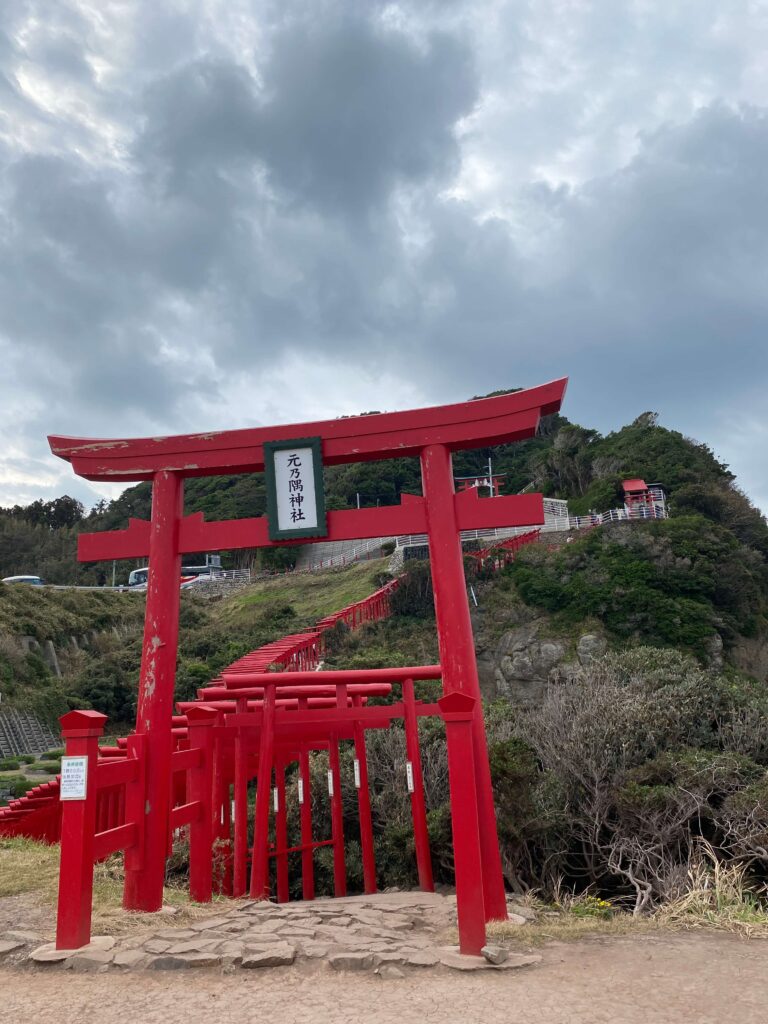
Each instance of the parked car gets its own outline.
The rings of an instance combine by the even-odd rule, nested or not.
[[[23,584],[37,586],[44,586],[45,582],[41,577],[33,575],[19,575],[3,578],[1,582],[5,584]]]

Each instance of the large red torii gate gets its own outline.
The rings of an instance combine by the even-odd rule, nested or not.
[[[184,553],[303,542],[270,540],[266,517],[206,523],[202,514],[183,515],[183,479],[189,477],[263,471],[265,443],[319,436],[324,466],[418,455],[421,461],[423,496],[403,495],[399,506],[328,512],[326,541],[422,533],[428,536],[444,694],[460,693],[473,700],[472,736],[474,787],[468,788],[459,764],[450,764],[451,806],[475,796],[477,829],[474,836],[453,836],[457,863],[467,850],[466,864],[477,863],[470,850],[479,848],[481,869],[476,892],[482,896],[486,920],[506,917],[506,905],[481,701],[463,567],[460,531],[474,529],[536,525],[544,522],[542,495],[530,494],[480,499],[475,488],[455,494],[450,453],[534,437],[541,417],[559,410],[568,380],[561,379],[538,387],[453,405],[300,424],[167,437],[101,440],[49,436],[52,453],[70,462],[76,474],[93,481],[153,481],[151,521],[131,519],[126,530],[80,535],[78,556],[81,561],[149,557],[149,574],[136,729],[145,739],[147,777],[153,781],[145,812],[144,845],[139,867],[127,867],[124,904],[129,909],[156,911],[162,903],[171,790],[172,716],[178,634],[180,562]]]

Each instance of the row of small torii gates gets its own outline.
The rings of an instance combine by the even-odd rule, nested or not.
[[[365,891],[375,891],[375,865],[365,753],[365,731],[402,719],[406,732],[419,882],[424,889],[433,887],[418,750],[418,717],[439,714],[446,729],[460,949],[465,953],[480,954],[488,920],[507,918],[506,901],[460,537],[461,530],[540,525],[544,520],[541,494],[480,498],[475,488],[455,493],[450,453],[533,438],[541,417],[559,411],[567,383],[564,378],[543,386],[461,404],[303,424],[151,439],[96,440],[50,437],[51,451],[70,462],[76,473],[91,481],[152,482],[151,521],[131,520],[126,530],[80,535],[79,559],[87,561],[149,557],[149,578],[135,731],[126,741],[124,756],[105,766],[96,756],[105,718],[96,712],[72,712],[61,720],[69,757],[87,757],[86,798],[63,802],[57,946],[75,949],[89,940],[93,862],[116,850],[125,850],[124,908],[151,912],[161,908],[170,834],[179,827],[189,828],[191,897],[203,902],[212,898],[214,843],[230,833],[229,796],[234,791],[232,894],[262,899],[270,897],[270,853],[276,857],[277,898],[287,898],[287,853],[302,854],[304,898],[313,898],[312,852],[319,844],[333,843],[335,893],[346,893],[340,798],[339,742],[354,743]],[[319,437],[322,466],[412,456],[420,457],[423,496],[403,495],[399,506],[327,512],[327,541],[426,533],[428,537],[440,657],[439,665],[360,671],[269,671],[242,658],[193,701],[179,707],[185,718],[174,718],[174,689],[178,639],[180,565],[182,554],[302,542],[272,540],[267,517],[205,523],[202,514],[183,515],[183,482],[186,477],[261,472],[273,444]],[[329,841],[313,839],[309,807],[309,755],[312,750],[328,750],[333,833]],[[297,761],[302,830],[301,845],[288,850],[285,829],[285,769]],[[119,817],[97,822],[96,789],[123,787]],[[444,696],[432,705],[415,700],[414,682],[441,678]],[[251,866],[248,878],[247,789],[254,776],[257,781]],[[389,696],[393,686],[400,689],[399,702],[369,707],[368,698]],[[270,802],[275,799],[275,850],[269,848]]]

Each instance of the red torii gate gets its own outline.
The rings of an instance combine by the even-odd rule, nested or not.
[[[328,512],[326,540],[334,541],[426,532],[428,536],[444,695],[463,695],[463,700],[445,702],[443,717],[471,715],[473,769],[448,749],[452,810],[462,805],[463,830],[453,832],[457,873],[476,874],[476,896],[482,896],[485,920],[506,918],[506,904],[472,632],[464,577],[460,534],[461,530],[536,525],[544,521],[542,496],[533,494],[480,499],[475,489],[454,493],[451,452],[527,439],[535,435],[541,417],[559,411],[567,382],[565,378],[534,388],[459,404],[395,413],[377,414],[310,423],[157,438],[99,440],[49,436],[52,453],[70,462],[76,474],[93,481],[153,481],[151,521],[131,519],[126,530],[80,535],[78,559],[85,561],[149,557],[149,573],[136,728],[145,746],[147,777],[153,781],[145,812],[143,849],[139,867],[127,867],[124,904],[128,909],[154,911],[161,907],[170,811],[173,701],[177,653],[181,554],[302,542],[270,540],[267,517],[205,523],[202,513],[183,515],[183,478],[262,471],[265,467],[264,444],[319,436],[324,466],[418,455],[421,461],[423,496],[403,495],[399,506]]]

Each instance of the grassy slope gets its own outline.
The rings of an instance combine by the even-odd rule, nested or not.
[[[68,640],[72,636],[80,636],[94,629],[98,631],[114,626],[121,626],[139,623],[143,619],[144,595],[103,591],[54,590],[47,588],[23,586],[0,586],[0,633],[17,637],[25,635],[33,636],[39,641],[51,639],[56,643]]]
[[[140,659],[144,595],[98,591],[70,591],[23,587],[0,587],[0,685],[4,706],[29,710],[52,722],[70,707],[93,707],[109,715],[109,730],[120,731],[133,720]],[[319,574],[274,577],[257,582],[227,598],[211,601],[185,593],[182,598],[177,697],[189,697],[228,663],[255,647],[311,626],[323,616],[372,594],[387,566],[385,558]],[[17,639],[27,634],[41,641],[53,638],[64,678],[55,680],[43,659],[37,654],[23,654]],[[69,639],[95,631],[97,635],[84,649],[74,650]]]
[[[377,589],[379,576],[387,571],[388,559],[377,559],[360,563],[341,569],[326,571],[321,573],[278,576],[263,580],[238,593],[214,608],[213,617],[224,629],[245,626],[264,615],[267,609],[290,604],[296,615],[297,630],[313,623],[331,613],[364,598]]]

